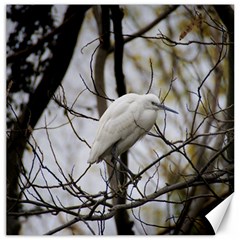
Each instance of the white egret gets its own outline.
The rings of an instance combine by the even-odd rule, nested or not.
[[[147,134],[156,122],[158,110],[171,111],[169,112],[177,113],[177,112],[161,104],[159,99],[156,95],[152,94],[140,95],[131,93],[122,96],[113,102],[104,113],[100,119],[96,136],[91,149],[88,163],[92,164],[105,160],[107,164],[110,185],[112,189],[116,191],[118,184],[117,175],[113,176],[115,171],[113,171],[115,164],[111,160],[116,161],[117,157],[126,151],[131,147],[142,137]]]

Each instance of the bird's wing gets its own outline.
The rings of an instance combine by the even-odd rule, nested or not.
[[[97,132],[90,154],[88,162],[91,163],[97,162],[101,160],[100,157],[103,157],[103,155],[111,154],[111,147],[120,140],[127,136],[132,130],[134,123],[134,117],[132,113],[132,108],[134,103],[134,99],[128,98],[127,100],[119,98],[119,99],[112,103],[108,109],[104,113],[99,122],[99,126]]]

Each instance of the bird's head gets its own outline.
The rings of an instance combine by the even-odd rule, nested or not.
[[[173,113],[177,114],[179,113],[174,110],[165,106],[166,105],[161,104],[159,99],[156,95],[152,94],[146,94],[148,95],[143,95],[144,100],[144,104],[145,108],[154,110],[156,111],[161,110],[173,112]]]

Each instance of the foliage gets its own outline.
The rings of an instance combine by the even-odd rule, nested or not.
[[[51,57],[51,45],[47,40],[42,44],[38,44],[39,45],[34,51],[33,46],[37,44],[42,37],[43,36],[51,32],[55,28],[52,14],[51,14],[53,6],[49,5],[36,5],[32,6],[26,5],[8,5],[6,15],[9,26],[9,34],[6,48],[8,57],[7,60],[8,64],[7,69],[8,77],[7,81],[8,93],[8,102],[12,104],[17,111],[22,111],[24,105],[29,97],[29,94],[33,93],[43,74],[45,72]],[[7,111],[8,116],[7,121],[9,127],[13,125],[14,119],[11,111]],[[29,53],[25,58],[20,55],[24,55],[24,51]]]

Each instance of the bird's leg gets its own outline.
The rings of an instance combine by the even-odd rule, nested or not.
[[[116,164],[116,162],[119,162],[121,166],[125,169],[126,172],[130,174],[132,180],[135,180],[136,176],[136,174],[135,174],[127,167],[125,163],[123,163],[121,159],[118,157],[117,148],[117,143],[113,145],[112,152],[113,160],[115,160],[115,163],[113,164]]]
[[[117,154],[115,144],[113,148],[112,147],[112,152],[111,165],[113,169],[111,176],[109,176],[109,179],[114,178],[115,178],[114,181],[118,181],[117,178],[118,180],[118,175],[117,164],[117,160],[114,160],[117,158]]]
[[[117,143],[115,143],[112,148],[111,155],[112,153],[112,161],[114,161],[116,165],[116,163],[118,158],[117,147]]]

